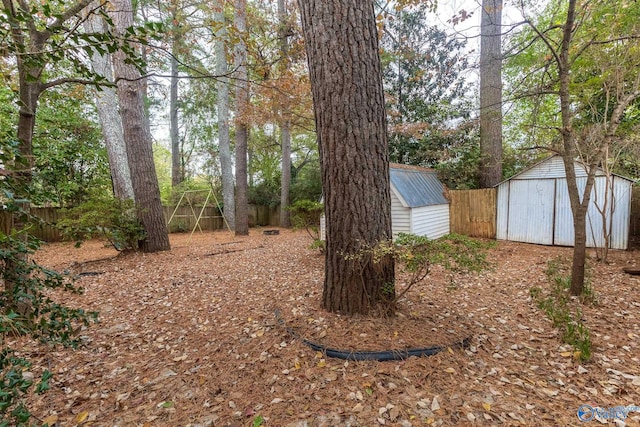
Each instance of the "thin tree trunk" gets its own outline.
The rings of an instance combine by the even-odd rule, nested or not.
[[[290,209],[289,211],[290,199],[291,173],[291,140],[289,123],[285,121],[281,125],[281,145],[282,157],[281,166],[282,170],[281,175],[281,188],[280,211],[280,226],[286,228],[290,226]]]
[[[285,228],[290,226],[290,213],[289,209],[290,199],[291,173],[291,140],[289,116],[289,107],[285,96],[284,101],[285,105],[281,105],[282,113],[280,126],[281,134],[281,153],[282,157],[281,166],[281,187],[280,210],[280,226]],[[281,56],[280,78],[285,77],[288,71],[289,57],[288,30],[288,21],[285,0],[278,0],[277,4],[279,25],[280,52]]]
[[[338,0],[299,0],[303,30],[309,66],[319,144],[326,219],[326,247],[323,307],[330,311],[351,314],[362,313],[393,314],[395,295],[393,257],[385,256],[375,262],[365,255],[361,259],[357,255],[381,242],[391,238],[390,187],[388,147],[384,96],[373,2],[368,1]],[[356,255],[355,260],[346,255]]]
[[[480,70],[480,152],[479,184],[481,188],[490,188],[502,181],[502,80],[501,73],[502,65],[501,42],[501,20],[503,4],[502,0],[482,0],[481,29]]]
[[[235,119],[236,131],[236,213],[235,235],[248,235],[248,195],[247,172],[247,157],[249,130],[248,125],[247,111],[249,102],[249,92],[246,62],[247,56],[247,48],[244,39],[246,35],[246,0],[235,0],[235,24],[238,35],[238,41],[235,48],[236,79],[236,115]]]
[[[178,62],[174,56],[171,56],[171,63],[170,97],[170,132],[172,163],[172,187],[178,186],[183,181],[182,164],[182,153],[180,144],[179,127],[178,86]],[[175,38],[173,43],[176,43]]]
[[[572,40],[576,6],[576,0],[570,0],[568,5],[567,18],[564,24],[563,34],[558,61],[559,80],[560,84],[559,92],[562,126],[561,132],[563,141],[563,159],[571,208],[574,222],[574,244],[572,260],[572,270],[570,291],[572,295],[580,295],[584,287],[586,244],[587,240],[586,223],[586,216],[595,170],[588,170],[587,182],[581,202],[575,170],[576,151],[575,144],[575,132],[573,128],[570,93],[571,78],[570,73],[570,49]]]
[[[122,127],[122,122],[119,113],[117,94],[115,88],[108,86],[104,86],[95,91],[97,111],[108,156],[114,195],[118,200],[134,200],[134,196]],[[98,51],[94,51],[91,57],[91,62],[94,72],[109,82],[113,82],[113,76],[111,62],[111,56],[107,54],[101,55]],[[103,34],[106,30],[106,26],[101,15],[92,12],[85,21],[84,26],[86,32]],[[96,1],[92,6],[98,6]]]
[[[147,235],[140,243],[140,249],[145,252],[156,252],[170,249],[168,233],[160,198],[160,192],[153,158],[152,139],[146,114],[144,102],[144,87],[140,73],[133,64],[127,63],[125,53],[120,50],[113,55],[114,67],[114,73],[116,80],[125,140],[127,147],[128,159],[136,201],[138,208],[138,216]],[[127,28],[133,26],[133,12],[130,0],[113,0],[114,9],[111,13],[116,30],[120,34],[124,34]]]
[[[172,17],[172,49],[170,63],[171,70],[170,71],[170,102],[169,106],[170,120],[170,133],[171,149],[172,171],[172,187],[176,187],[183,181],[184,177],[182,163],[182,152],[180,144],[179,129],[179,111],[178,100],[179,78],[179,66],[177,57],[178,53],[178,46],[181,41],[179,26],[176,21],[177,17],[177,3],[173,0],[170,5]]]
[[[217,89],[218,142],[222,179],[223,203],[223,214],[231,230],[235,230],[235,188],[231,147],[229,132],[229,80],[227,76],[228,69],[225,44],[227,39],[226,24],[224,14],[224,0],[219,0],[216,6],[214,17],[219,29],[216,35],[215,49],[216,59],[216,74],[218,74]]]

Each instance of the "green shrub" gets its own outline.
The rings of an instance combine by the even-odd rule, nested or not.
[[[96,198],[79,206],[63,211],[63,219],[59,221],[57,225],[65,237],[76,241],[78,245],[83,241],[93,238],[106,238],[118,251],[137,250],[139,242],[145,238],[145,231],[136,216],[134,203],[130,200],[123,201],[113,198]]]
[[[0,354],[0,427],[12,425],[25,427],[32,415],[23,402],[23,398],[35,384],[35,392],[40,393],[47,390],[51,372],[44,370],[37,381],[35,375],[29,372],[32,364],[22,356],[17,356],[14,349],[8,347],[5,339],[6,335],[26,335],[39,341],[76,347],[81,343],[76,331],[97,318],[97,313],[67,307],[56,302],[49,297],[49,289],[59,289],[74,293],[81,293],[82,289],[74,285],[70,277],[45,268],[29,260],[28,256],[34,253],[39,247],[39,241],[31,237],[22,235],[7,235],[0,231],[0,278],[5,287],[0,292],[0,307],[4,307],[0,314],[0,341],[3,345]]]
[[[590,359],[591,349],[590,330],[582,321],[582,312],[579,307],[572,307],[569,292],[571,281],[566,265],[559,257],[548,262],[546,274],[551,284],[549,291],[545,293],[542,288],[536,287],[530,288],[530,295],[537,305],[553,323],[554,327],[560,331],[562,341],[574,347],[578,359],[586,361]],[[595,296],[588,281],[587,281],[584,288],[584,292],[580,300],[584,302],[595,302]]]
[[[433,265],[440,265],[449,271],[458,272],[478,272],[490,268],[491,264],[486,260],[487,250],[496,244],[492,241],[483,241],[456,234],[450,234],[437,239],[430,239],[424,236],[400,233],[394,241],[387,240],[380,242],[372,248],[364,248],[356,253],[345,255],[346,258],[363,266],[367,263],[371,262],[375,264],[383,262],[388,257],[393,257],[397,269],[410,275],[408,283],[403,292],[396,296],[390,303],[394,304],[415,285],[427,277]],[[395,284],[386,284],[382,292],[386,294],[391,294]]]

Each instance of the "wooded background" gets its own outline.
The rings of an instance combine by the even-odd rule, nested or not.
[[[495,188],[472,190],[449,190],[448,195],[451,202],[450,209],[450,232],[472,237],[495,238],[496,234],[496,214],[497,192]],[[47,242],[62,241],[61,233],[53,226],[61,215],[59,208],[31,208],[31,212],[43,220],[45,224],[36,227],[33,234],[40,239]],[[195,226],[197,217],[200,213],[201,207],[194,206],[193,210],[188,206],[181,206],[175,212],[174,217],[169,225],[170,232],[191,232]],[[251,227],[260,226],[279,226],[279,208],[259,205],[249,205],[249,222]],[[630,225],[630,248],[640,246],[640,187],[634,187],[633,192]],[[206,207],[199,222],[202,231],[224,229],[225,225],[219,211],[214,207]],[[7,213],[3,211],[0,215],[0,229],[8,233]],[[166,206],[164,210],[165,220],[169,220],[174,212],[175,207]]]

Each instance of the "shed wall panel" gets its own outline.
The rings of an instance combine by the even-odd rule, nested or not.
[[[509,207],[510,185],[511,181],[505,181],[498,186],[497,199],[496,234],[496,238],[500,240],[507,240],[508,236],[508,219]]]
[[[554,156],[536,165],[514,177],[516,179],[551,179],[562,178],[566,177],[563,160],[561,156]],[[574,162],[574,169],[577,177],[586,177],[587,174],[583,165],[578,162]]]
[[[610,249],[626,249],[628,245],[631,182],[615,176],[611,184],[613,185],[606,208],[607,217],[611,217],[606,222],[607,227],[611,234]],[[605,211],[604,196],[607,184],[605,177],[597,177],[594,183],[589,208],[587,212],[587,222],[586,226],[587,238],[587,247],[603,247],[605,243],[603,223],[603,218],[600,211]],[[556,199],[556,212],[554,245],[563,246],[574,246],[574,233],[573,220],[566,180],[558,180]],[[583,194],[586,183],[586,178],[579,178],[577,182],[579,192]]]
[[[401,202],[393,191],[391,191],[391,210],[392,228],[392,232],[393,236],[397,236],[400,233],[411,233],[411,228],[410,215],[411,209],[403,206]]]
[[[574,240],[574,235],[573,218],[568,193],[566,180],[562,179],[558,179],[556,182],[556,197],[554,233],[554,245],[563,246],[573,246]]]
[[[629,246],[631,208],[633,186],[632,182],[619,177],[614,177],[614,195],[613,214],[612,221],[613,225],[611,237],[611,248],[616,249],[627,249]]]
[[[553,197],[548,196],[554,194],[555,180],[547,179],[543,180],[512,180],[510,186],[507,240],[551,245],[553,241],[553,226],[554,204]]]
[[[412,233],[418,235],[427,237],[430,239],[436,239],[450,233],[449,210],[449,204],[442,204],[418,208],[414,208],[411,213]]]

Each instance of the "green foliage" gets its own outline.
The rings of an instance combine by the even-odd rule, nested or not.
[[[582,320],[582,311],[576,307],[572,307],[569,291],[571,283],[571,278],[567,271],[566,262],[558,258],[548,261],[546,273],[551,285],[550,290],[546,293],[539,287],[530,288],[530,295],[537,305],[560,331],[562,341],[573,346],[576,351],[576,357],[582,360],[589,360],[591,356],[591,348],[590,331]],[[583,302],[595,303],[595,296],[589,284],[585,283],[584,292],[581,298]]]
[[[87,106],[88,94],[82,86],[73,90],[50,90],[41,96],[34,134],[33,147],[35,163],[30,192],[30,201],[36,205],[72,206],[83,202],[93,193],[100,192],[107,193],[111,191],[111,185],[108,161],[99,126],[92,107]],[[0,86],[0,147],[5,153],[13,145],[16,138],[17,96],[7,88]],[[5,164],[14,159],[7,156],[4,160]]]
[[[324,210],[324,204],[310,200],[297,200],[288,208],[291,212],[291,222],[295,229],[304,229],[314,241],[312,248],[317,249],[324,250],[324,242],[320,240],[320,218]]]
[[[433,265],[439,265],[452,272],[478,272],[490,268],[490,263],[486,260],[487,250],[496,244],[492,241],[483,241],[456,234],[451,234],[433,240],[423,236],[402,233],[397,236],[395,241],[385,240],[370,248],[364,248],[353,254],[346,254],[345,258],[363,265],[369,262],[376,264],[381,263],[390,256],[394,259],[396,267],[401,271],[409,274],[410,278],[405,289],[389,303],[394,304],[415,285],[425,279],[430,272]],[[391,294],[395,284],[386,284],[381,291],[384,295]]]
[[[135,212],[136,208],[131,200],[122,201],[111,197],[107,198],[101,197],[92,199],[76,207],[63,211],[63,218],[57,224],[65,237],[76,240],[78,246],[83,241],[96,237],[106,238],[118,251],[137,250],[139,242],[145,238],[145,230],[137,218]]]
[[[34,135],[33,148],[35,164],[31,194],[32,203],[39,206],[48,203],[63,207],[77,206],[90,198],[92,193],[110,194],[111,190],[111,180],[107,155],[99,125],[93,109],[86,104],[90,96],[85,87],[77,87],[72,90],[50,90],[41,96],[37,122]]]
[[[478,272],[488,269],[490,265],[486,258],[486,250],[495,246],[495,242],[476,239],[457,234],[450,234],[434,240],[422,236],[400,233],[395,242],[398,255],[396,259],[402,263],[407,271],[413,272],[430,265],[440,265],[452,272]]]
[[[591,2],[577,1],[576,17],[570,42],[568,62],[571,66],[568,70],[572,126],[581,147],[579,151],[584,157],[593,154],[605,142],[605,128],[611,126],[611,117],[620,101],[635,91],[634,86],[638,73],[637,63],[640,58],[637,39],[640,34],[640,6],[633,2]],[[545,147],[557,149],[561,141],[558,91],[559,87],[559,67],[557,63],[568,2],[551,2],[545,4],[541,13],[526,17],[538,30],[525,25],[507,39],[506,52],[519,52],[515,55],[507,55],[503,66],[507,98],[512,100],[505,121],[505,141],[516,148]],[[618,157],[633,170],[637,157],[624,141],[637,132],[640,117],[637,113],[638,105],[637,99],[624,115],[609,151],[611,159]]]
[[[319,200],[322,196],[322,181],[319,161],[317,158],[317,151],[315,149],[314,158],[310,159],[296,167],[292,168],[292,181],[290,189],[290,198],[293,202],[304,199],[309,200]]]
[[[437,27],[428,25],[426,7],[402,8],[384,22],[384,31],[381,42],[382,51],[381,56],[389,122],[389,144],[390,158],[394,162],[432,167],[443,163],[442,175],[452,188],[473,188],[477,186],[476,169],[478,153],[478,122],[471,117],[472,104],[467,97],[469,87],[463,73],[470,67],[469,56],[466,52],[466,42],[448,35]]]
[[[260,427],[264,425],[264,418],[260,415],[256,415],[253,420],[253,424],[252,422],[253,427]]]
[[[0,426],[26,426],[31,416],[29,409],[24,405],[23,398],[35,385],[35,393],[42,393],[49,389],[49,381],[53,374],[45,369],[36,383],[35,376],[30,370],[32,364],[8,345],[4,338],[8,335],[26,335],[32,339],[54,344],[58,343],[67,346],[76,347],[82,342],[77,334],[78,330],[97,318],[97,313],[67,307],[56,302],[49,296],[51,289],[58,289],[73,293],[81,293],[83,289],[75,286],[69,277],[48,269],[28,260],[28,256],[32,255],[39,246],[39,242],[32,238],[19,235],[7,235],[0,231],[0,265],[2,266],[0,278],[5,287],[0,293],[0,307],[4,307],[0,315],[0,341],[3,345],[0,354]]]

